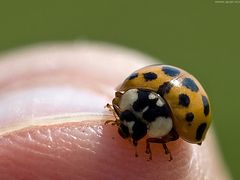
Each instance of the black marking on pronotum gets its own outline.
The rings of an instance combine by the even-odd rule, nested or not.
[[[124,120],[128,122],[132,121],[136,121],[137,119],[135,115],[129,110],[127,110],[123,111],[120,115],[120,120],[123,121],[124,121]]]
[[[182,82],[182,85],[186,87],[192,91],[195,92],[197,92],[199,89],[195,82],[190,78],[184,78]]]
[[[194,118],[194,114],[192,112],[188,112],[190,113],[187,113],[185,118],[187,122],[192,122]]]
[[[130,80],[134,79],[138,77],[138,73],[135,72],[133,73],[126,79]]]
[[[119,129],[118,127],[118,132],[121,137],[125,139],[126,138],[130,137],[130,135],[128,127],[123,124],[120,124]]]
[[[201,123],[197,129],[196,135],[195,139],[196,137],[196,140],[200,141],[201,140],[205,130],[207,126],[207,124],[206,123],[202,123],[202,125]]]
[[[172,87],[172,84],[170,82],[166,82],[164,83],[161,85],[160,85],[158,90],[157,92],[162,98],[166,93],[170,93],[169,92]]]
[[[145,81],[150,81],[156,79],[157,79],[157,74],[153,72],[147,72],[149,73],[145,73],[143,74]]]
[[[164,105],[160,107],[155,105],[156,106],[149,106],[149,107],[143,114],[143,119],[144,119],[149,122],[151,122],[155,120],[156,120],[157,117],[164,117],[166,118],[170,116],[170,111],[166,105]]]
[[[148,90],[138,90],[137,93],[138,93],[138,97],[137,99],[133,104],[133,109],[137,112],[139,112],[143,110],[143,109],[149,105],[150,101],[149,97],[150,91]]]
[[[136,121],[133,126],[132,128],[133,132],[131,135],[132,139],[136,141],[137,141],[144,137],[147,133],[147,125],[143,123],[143,122],[139,120],[140,121]]]
[[[181,105],[185,107],[188,107],[190,103],[190,97],[189,99],[188,95],[184,94],[180,94],[179,97],[179,105]]]
[[[177,69],[173,67],[165,66],[162,68],[162,71],[167,75],[173,77],[178,76],[180,74],[180,70]]]
[[[206,96],[202,96],[202,100],[204,109],[204,113],[206,117],[209,113],[209,105],[208,100]]]

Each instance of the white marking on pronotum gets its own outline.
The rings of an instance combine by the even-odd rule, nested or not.
[[[149,106],[145,107],[142,111],[142,113],[143,113],[148,110]]]
[[[159,97],[159,98],[156,103],[157,106],[161,107],[165,104],[164,100]]]
[[[136,123],[133,121],[128,122],[124,120],[123,123],[124,125],[128,127],[130,135],[131,134],[133,134],[133,125]]]
[[[135,89],[131,89],[127,91],[122,95],[119,105],[120,109],[123,113],[124,110],[131,109],[134,103],[138,98],[138,94],[137,91],[139,90]]]
[[[150,99],[156,99],[157,97],[154,93],[150,93],[148,97]]]
[[[162,137],[168,134],[172,128],[173,125],[172,120],[169,116],[168,118],[163,117],[159,117],[154,120],[156,121],[151,122],[149,125],[148,133],[149,137],[153,137],[157,138]]]
[[[153,99],[158,99],[156,103],[156,105],[160,107],[164,105],[166,103],[164,101],[158,94],[151,92],[148,97],[151,101]]]

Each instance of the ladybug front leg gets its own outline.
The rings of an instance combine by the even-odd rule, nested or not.
[[[119,127],[120,123],[120,119],[119,118],[120,114],[120,110],[119,105],[120,97],[121,97],[123,93],[119,91],[115,92],[115,97],[112,101],[112,104],[109,104],[109,103],[104,107],[109,109],[108,110],[112,112],[115,118],[115,120],[109,120],[104,123],[107,124],[111,123],[113,125],[118,125]]]
[[[118,106],[117,106],[113,104],[114,105],[108,104],[104,107],[107,108],[108,108],[108,110],[112,112],[115,118],[115,120],[109,120],[105,121],[105,124],[107,124],[111,123],[113,125],[118,125],[119,127],[120,123],[119,114],[120,110],[119,110]]]

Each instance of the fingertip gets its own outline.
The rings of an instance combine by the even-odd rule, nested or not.
[[[108,118],[104,118],[100,120],[96,116],[83,122],[62,123],[59,120],[58,125],[49,126],[48,122],[44,122],[47,126],[40,126],[29,129],[22,130],[1,138],[0,163],[0,172],[8,177],[21,177],[27,179],[32,179],[37,176],[42,178],[63,179],[176,179],[226,179],[229,177],[223,164],[221,158],[213,131],[209,132],[205,140],[201,146],[190,144],[180,139],[167,144],[173,156],[173,160],[169,162],[169,156],[165,154],[161,144],[152,144],[153,158],[149,162],[149,156],[145,154],[146,144],[144,138],[139,144],[137,148],[139,157],[135,157],[135,150],[132,144],[119,136],[116,126],[104,125],[104,123]],[[0,83],[7,91],[8,89],[16,91],[16,87],[27,83],[24,80],[34,82],[33,86],[39,86],[39,81],[47,86],[54,85],[58,82],[61,89],[63,84],[78,90],[77,94],[82,94],[87,98],[77,99],[69,98],[69,102],[78,101],[82,103],[76,105],[63,102],[69,106],[56,111],[59,106],[58,101],[51,99],[52,94],[48,92],[49,96],[42,101],[38,102],[41,107],[35,110],[41,115],[47,110],[54,109],[50,112],[62,114],[67,112],[70,113],[86,111],[102,112],[105,104],[113,95],[114,91],[114,87],[124,80],[128,73],[145,65],[153,63],[152,59],[144,55],[140,55],[125,49],[112,48],[112,46],[104,47],[97,45],[82,44],[78,46],[67,45],[61,46],[47,46],[44,48],[38,48],[20,53],[15,56],[8,56],[7,60],[16,59],[12,63],[16,64],[20,62],[21,66],[12,66],[11,62],[5,61],[5,65],[0,67],[5,71],[0,71],[7,77],[7,82],[12,79],[19,79],[16,81],[12,81],[9,86],[5,79]],[[96,94],[88,93],[83,93],[83,88],[91,92],[97,92]],[[55,92],[59,97],[63,97],[59,90]],[[35,74],[25,79],[26,74]],[[27,114],[23,119],[27,117],[32,117],[33,114]],[[12,116],[19,121],[19,116]],[[32,100],[36,100],[35,96],[39,97],[36,93]],[[11,83],[19,82],[11,87]],[[13,108],[13,103],[10,103],[9,107]],[[93,101],[98,101],[98,107]],[[60,81],[55,81],[64,76]],[[24,97],[20,101],[25,102]],[[12,68],[11,72],[7,69]],[[36,59],[42,60],[36,62]],[[46,66],[50,63],[52,66]],[[48,106],[45,105],[48,100]],[[98,96],[103,98],[97,99]],[[14,78],[12,76],[18,76]]]
[[[12,178],[21,177],[26,179],[30,179],[38,176],[39,178],[78,179],[157,179],[229,179],[226,173],[215,145],[215,141],[211,131],[202,146],[194,145],[188,143],[180,139],[176,141],[168,143],[168,147],[172,154],[173,160],[169,162],[169,155],[166,155],[160,144],[151,144],[152,154],[152,160],[149,160],[149,155],[145,153],[146,147],[146,143],[144,139],[139,142],[137,147],[138,157],[135,156],[135,149],[132,143],[120,137],[117,130],[117,126],[103,124],[105,121],[114,117],[109,116],[93,116],[84,120],[84,115],[79,122],[59,124],[48,126],[42,126],[20,130],[9,134],[0,138],[1,149],[0,154],[0,173]]]
[[[164,179],[229,179],[229,175],[225,166],[224,165],[217,146],[213,130],[210,131],[205,142],[204,140],[202,147],[194,144],[190,144],[180,139],[169,143],[167,145],[172,154],[173,160],[169,162],[169,155],[165,154],[164,150],[160,144],[151,144],[152,154],[152,160],[149,160],[149,155],[145,153],[146,147],[145,139],[140,141],[137,148],[138,153],[138,157],[133,156],[135,152],[133,144],[123,139],[118,135],[116,127],[107,125],[104,129],[104,133],[102,142],[105,146],[104,152],[100,153],[102,157],[111,158],[107,161],[111,166],[111,172],[116,175],[121,173],[121,176],[116,177],[120,179],[125,178],[134,179],[138,174],[138,179],[159,179],[160,177]],[[124,166],[127,162],[127,168]]]

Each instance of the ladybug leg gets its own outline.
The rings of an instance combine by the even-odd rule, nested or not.
[[[151,142],[149,138],[146,140],[146,148],[145,153],[148,154],[149,154],[149,160],[152,160],[152,153],[150,145]]]
[[[135,148],[135,157],[138,157],[137,147],[138,143],[136,140],[133,140],[133,144]]]
[[[171,161],[173,159],[171,153],[166,144],[166,141],[164,139],[154,138],[148,138],[146,141],[146,151],[145,151],[148,155],[149,153],[149,160],[152,160],[152,153],[150,145],[150,143],[158,143],[162,144],[163,148],[164,148],[165,154],[169,154],[170,156],[169,161]]]
[[[114,113],[115,113],[115,111],[113,107],[113,105],[112,105],[108,103],[109,104],[107,104],[103,107],[106,108],[110,111]]]
[[[114,108],[113,105],[112,105],[108,103],[109,104],[107,104],[103,107],[106,108],[111,112],[113,113],[116,118],[116,113]]]
[[[165,152],[165,154],[169,154],[170,158],[169,156],[169,160],[170,162],[173,158],[171,153],[166,144],[167,143],[171,141],[174,141],[178,139],[179,137],[175,130],[171,130],[168,135],[165,136],[160,139],[161,138],[148,138],[146,141],[146,153],[149,154],[149,160],[153,159],[152,158],[152,152],[150,147],[150,143],[157,143],[162,144],[163,148]]]
[[[118,126],[120,125],[120,121],[119,117],[121,112],[120,113],[119,104],[120,99],[123,94],[123,92],[118,91],[116,92],[115,93],[115,97],[112,101],[112,105],[110,104],[108,104],[104,107],[106,108],[110,109],[108,110],[114,113],[113,114],[115,118],[115,120],[109,120],[104,123],[107,124],[111,123],[113,125],[118,125]]]
[[[120,123],[120,121],[119,116],[117,112],[118,111],[120,112],[118,107],[114,105],[108,104],[104,107],[107,108],[108,108],[108,110],[112,112],[115,118],[115,120],[109,120],[105,121],[105,124],[119,125]],[[117,111],[116,110],[117,108]]]
[[[169,161],[173,160],[172,155],[167,146],[164,142],[162,145],[165,151],[165,154],[169,154]]]

